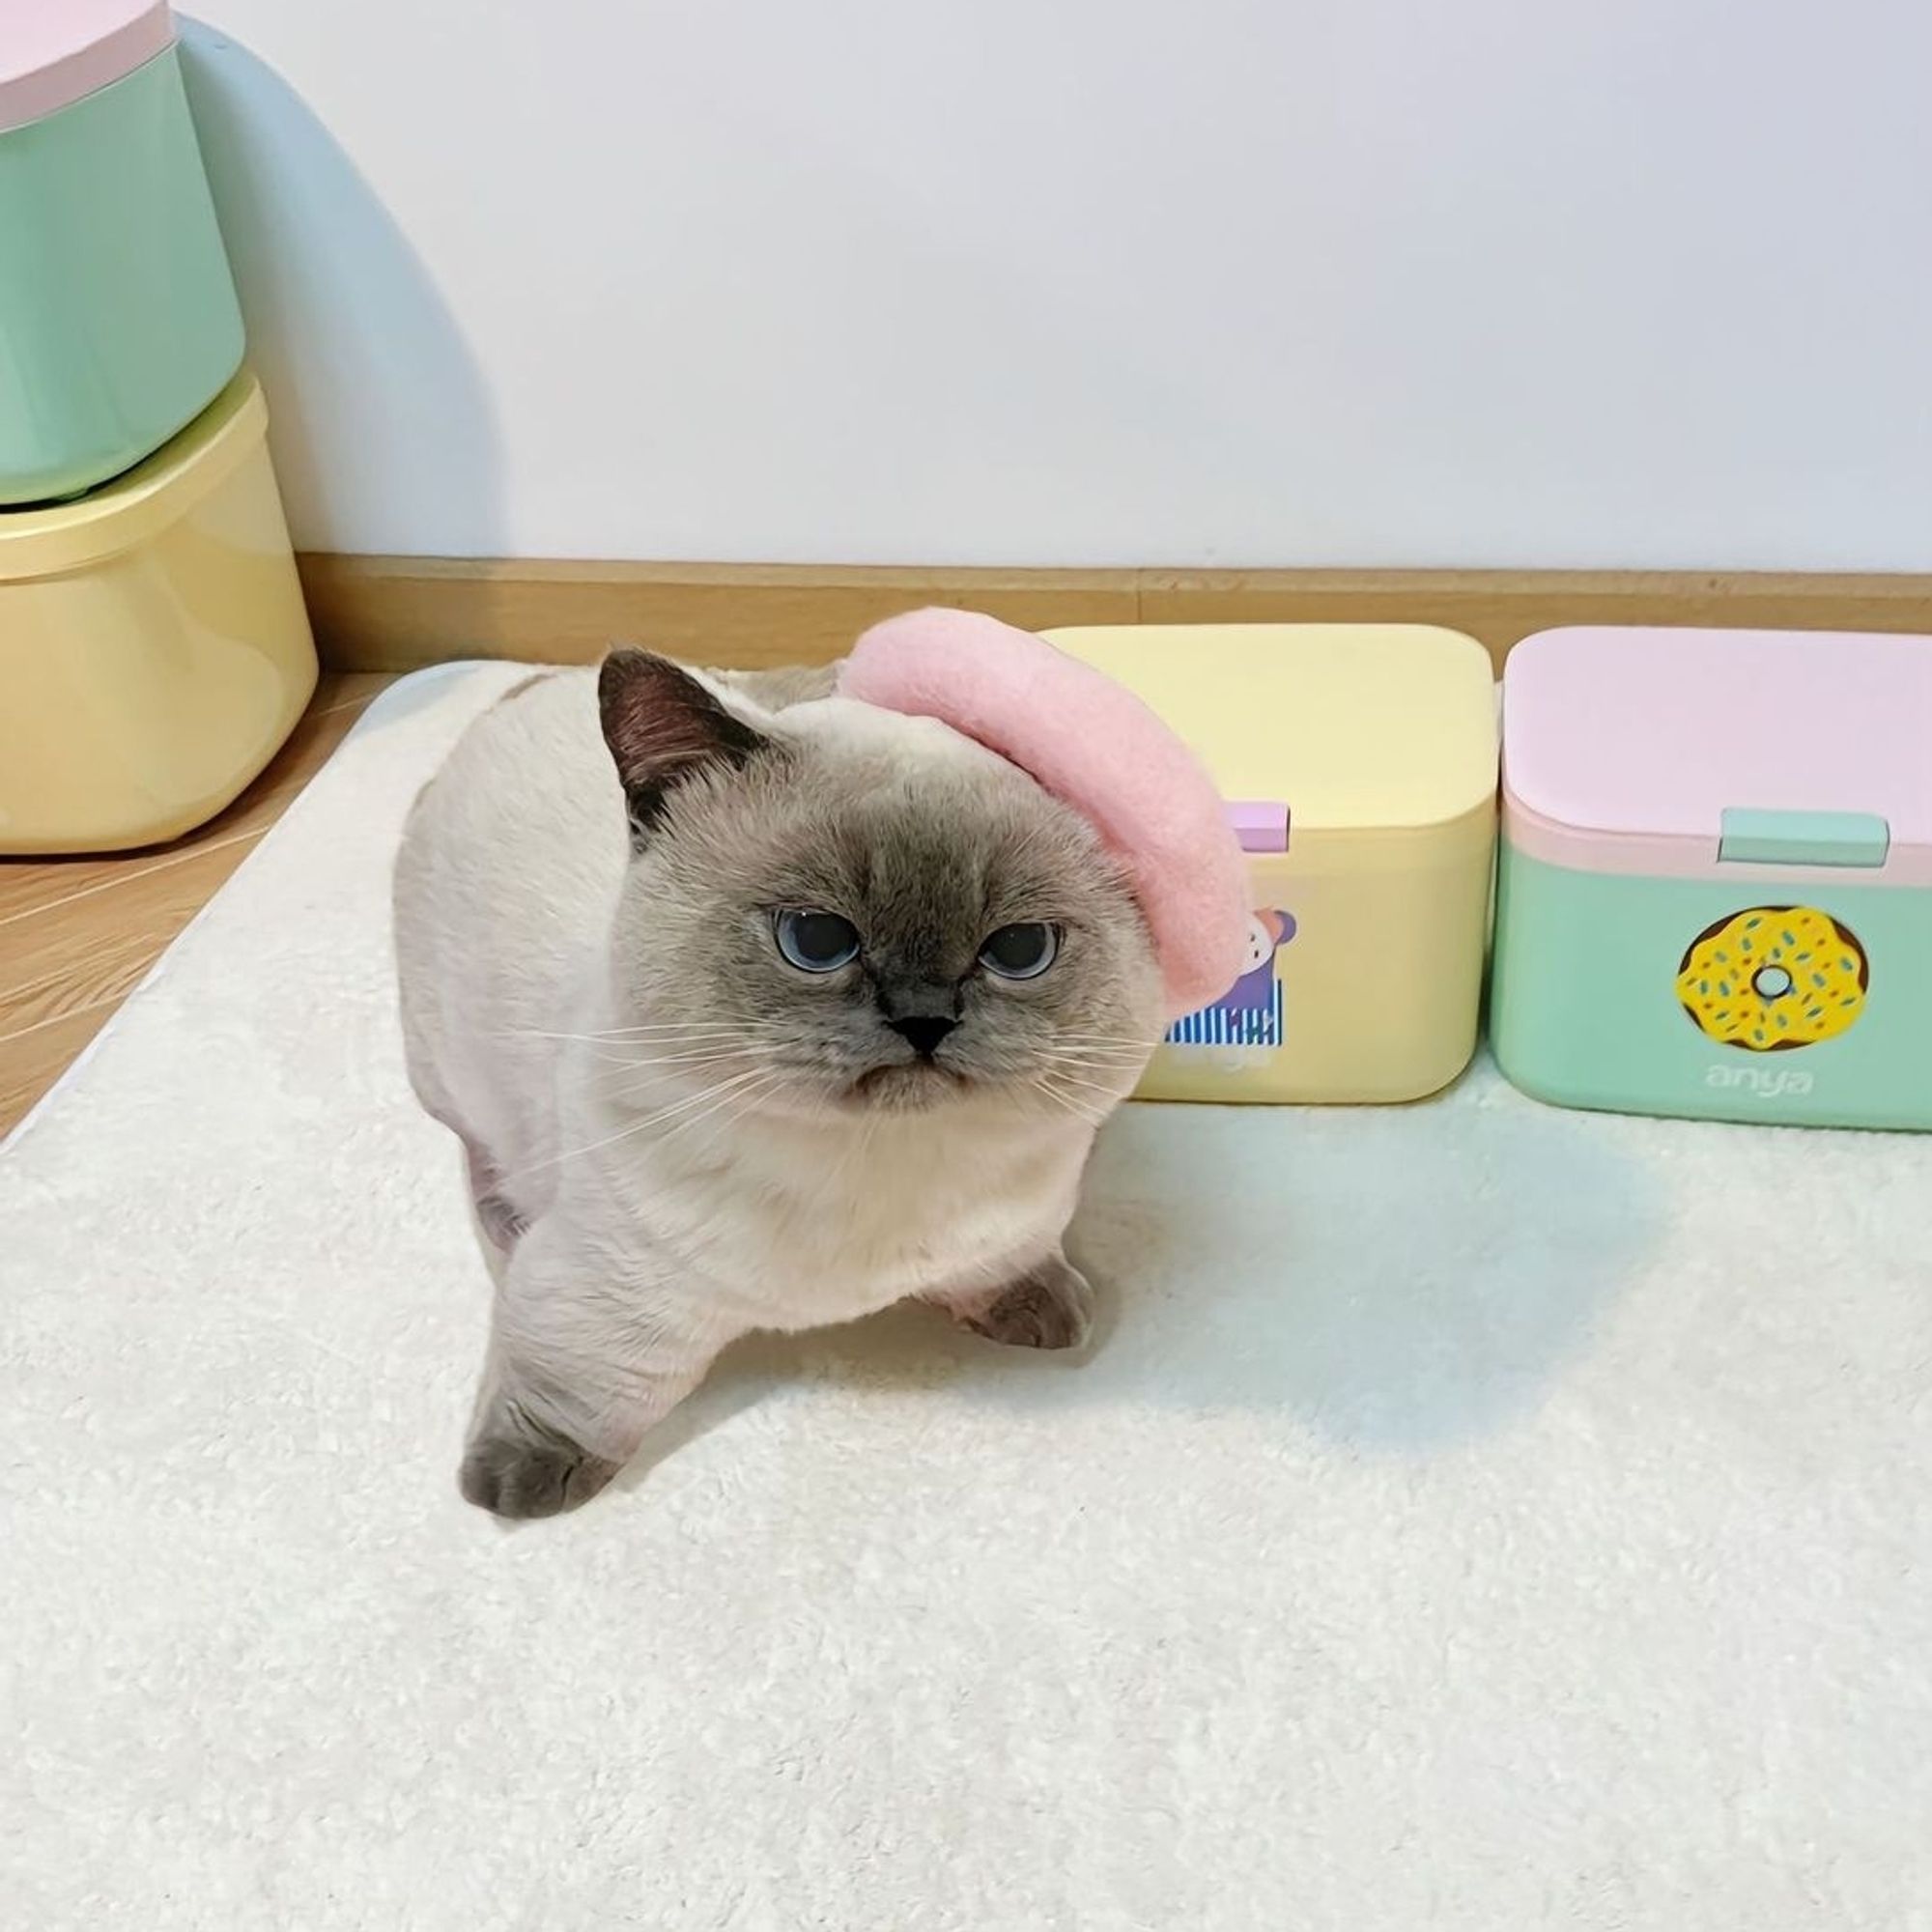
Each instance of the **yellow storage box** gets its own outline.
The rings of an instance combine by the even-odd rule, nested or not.
[[[313,692],[318,667],[266,440],[268,414],[258,384],[244,370],[190,426],[131,470],[75,501],[31,510],[0,512],[0,854],[105,851],[168,839],[207,820],[234,798],[281,745]]]
[[[1249,972],[1222,1002],[1178,1023],[1149,1067],[1141,1097],[1208,1101],[1389,1102],[1418,1098],[1448,1085],[1467,1064],[1475,1043],[1487,935],[1496,812],[1497,735],[1492,666],[1481,646],[1459,633],[1419,626],[1239,625],[1082,628],[1048,633],[1053,642],[1132,688],[1190,744],[1213,775],[1251,857],[1253,923]]]

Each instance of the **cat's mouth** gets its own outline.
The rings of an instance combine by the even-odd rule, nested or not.
[[[870,1068],[852,1083],[844,1094],[849,1103],[861,1106],[906,1110],[933,1106],[966,1093],[973,1084],[968,1076],[934,1060],[889,1063]]]

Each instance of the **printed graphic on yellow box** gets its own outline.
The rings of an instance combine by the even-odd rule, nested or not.
[[[1166,1037],[1170,1044],[1272,1051],[1285,1043],[1284,994],[1275,964],[1278,950],[1294,938],[1297,928],[1293,914],[1282,908],[1258,908],[1251,914],[1246,963],[1241,979],[1219,1001],[1177,1022]]]

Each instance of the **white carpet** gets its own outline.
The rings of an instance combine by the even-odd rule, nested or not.
[[[383,703],[0,1160],[0,1400],[4,1400],[5,1669],[0,1787],[0,1926],[14,1927],[1111,1928],[1669,1928],[1669,1932],[1926,1926],[1932,1900],[1932,1142],[1595,1119],[1536,1108],[1479,1068],[1449,1099],[1401,1112],[1130,1110],[1106,1136],[1078,1249],[1113,1293],[1099,1352],[1077,1367],[975,1345],[924,1312],[735,1354],[646,1468],[575,1517],[507,1532],[458,1501],[453,1473],[486,1312],[451,1141],[415,1113],[401,1073],[389,982],[385,867],[406,803],[467,715],[513,674],[496,668],[414,679]]]

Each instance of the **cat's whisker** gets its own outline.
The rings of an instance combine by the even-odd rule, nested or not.
[[[1049,1097],[1062,1113],[1096,1130],[1101,1123],[1101,1120],[1075,1103],[1060,1095],[1049,1094]]]
[[[1113,1077],[1137,1074],[1144,1063],[1144,1057],[1101,1058],[1069,1053],[1048,1053],[1037,1056],[1043,1065],[1055,1070],[1065,1069],[1081,1073]]]
[[[1045,1076],[1072,1090],[1089,1093],[1103,1100],[1108,1107],[1116,1106],[1126,1096],[1122,1085],[1088,1080],[1061,1069],[1045,1069]]]
[[[1107,1104],[1106,1111],[1110,1111],[1122,1098],[1116,1090],[1066,1073],[1055,1073],[1048,1075],[1056,1084],[1101,1096]]]
[[[759,1049],[748,1045],[720,1047],[691,1052],[647,1056],[599,1055],[599,1059],[611,1065],[627,1069],[643,1070],[661,1067],[687,1067],[720,1064],[730,1060],[748,1058]]]
[[[1065,1076],[1090,1080],[1120,1095],[1131,1091],[1137,1080],[1139,1068],[1123,1066],[1095,1066],[1088,1064],[1067,1062],[1048,1062],[1041,1065],[1041,1070],[1056,1077]]]
[[[616,1131],[594,1142],[531,1164],[504,1177],[505,1180],[516,1179],[571,1161],[643,1133],[651,1128],[732,1089],[757,1078],[765,1069],[752,1068],[707,1087],[668,1108],[628,1124]]]
[[[752,1112],[782,1083],[782,1075],[778,1070],[766,1067],[761,1081],[729,1094],[710,1107],[678,1122],[662,1139],[669,1141],[723,1112],[724,1118],[715,1122],[714,1133],[734,1125]]]
[[[1101,1124],[1106,1117],[1106,1112],[1094,1110],[1079,1101],[1076,1097],[1061,1091],[1050,1075],[1041,1075],[1035,1078],[1030,1084],[1062,1111],[1095,1127]]]
[[[1122,1095],[1120,1087],[1087,1077],[1095,1070],[1111,1073],[1114,1069],[1083,1068],[1064,1064],[1056,1064],[1043,1068],[1043,1076],[1060,1085],[1077,1088],[1086,1088],[1105,1095],[1109,1106],[1118,1103]]]
[[[649,1105],[652,1101],[678,1090],[669,1083],[683,1073],[702,1079],[714,1071],[729,1071],[730,1062],[714,1068],[702,1066],[685,1069],[672,1068],[665,1075],[639,1078],[611,1086],[608,1091],[614,1101],[629,1105]],[[732,1058],[745,1072],[760,1071],[766,1063],[756,1062],[749,1065],[743,1065],[749,1056],[739,1055]]]
[[[684,1020],[677,1022],[664,1020],[652,1026],[617,1026],[598,1036],[604,1039],[654,1039],[666,1034],[741,1034],[749,1029],[745,1020]],[[754,1029],[756,1022],[750,1022]]]
[[[749,1068],[704,1087],[696,1093],[657,1111],[637,1123],[634,1130],[640,1131],[679,1118],[707,1101],[729,1094],[764,1077],[770,1070],[766,1066]]]
[[[529,1038],[554,1041],[604,1045],[651,1044],[662,1038],[696,1038],[707,1036],[743,1035],[751,1030],[744,1023],[723,1022],[695,1022],[691,1023],[667,1023],[647,1028],[623,1029],[593,1033],[573,1033],[529,1029],[512,1029],[496,1037],[503,1038]]]
[[[526,1037],[541,1037],[582,1044],[591,1049],[589,1057],[606,1065],[628,1070],[642,1070],[659,1067],[698,1067],[745,1058],[759,1050],[759,1042],[746,1028],[728,1028],[714,1036],[688,1037],[680,1031],[656,1039],[613,1040],[593,1035],[523,1035]],[[648,1050],[625,1051],[626,1046]]]
[[[1082,1068],[1115,1071],[1137,1067],[1147,1059],[1145,1055],[1126,1056],[1099,1055],[1070,1050],[1055,1050],[1049,1049],[1037,1055],[1041,1062],[1049,1065],[1069,1065]]]
[[[1071,1103],[1048,1086],[1042,1078],[1034,1078],[1027,1083],[1030,1090],[1037,1093],[1052,1104],[1056,1111],[1063,1113],[1072,1113]]]
[[[688,1054],[720,1053],[733,1049],[741,1043],[742,1037],[720,1037],[687,1041],[674,1038],[636,1043],[635,1050],[627,1043],[599,1046],[596,1057],[609,1059],[618,1064],[647,1064],[660,1057],[681,1057]]]
[[[760,1022],[740,1020],[694,1020],[651,1022],[604,1030],[608,1037],[624,1037],[664,1033],[690,1033],[724,1031],[771,1030]]]

